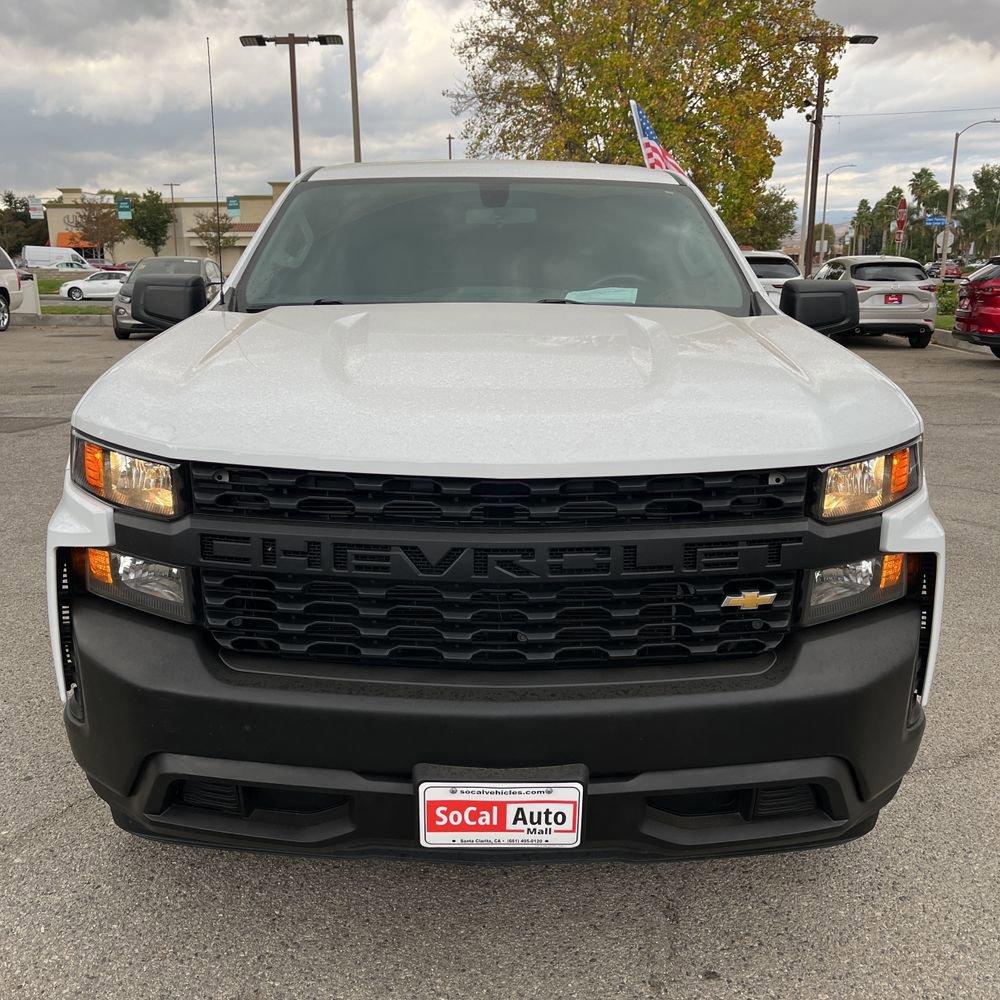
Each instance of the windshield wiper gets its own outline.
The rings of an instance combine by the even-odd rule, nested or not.
[[[313,305],[345,304],[342,300],[332,299],[321,298],[314,300]]]
[[[593,304],[591,303],[586,303],[579,300],[564,298],[544,298],[535,301],[540,304]]]

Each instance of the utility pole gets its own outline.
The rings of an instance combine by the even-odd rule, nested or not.
[[[361,149],[358,86],[354,20],[353,0],[346,0],[347,19],[352,107],[352,125],[354,149],[354,162],[360,163],[362,158]]]
[[[178,256],[177,222],[174,192],[175,187],[181,186],[181,182],[164,182],[162,186],[166,186],[170,188],[170,196],[172,212],[173,244],[174,256]]]
[[[826,63],[829,43],[845,42],[850,45],[871,45],[877,42],[879,36],[869,35],[854,35],[849,37],[835,36],[811,36],[800,40],[818,43],[820,59],[815,112],[812,117],[813,131],[813,139],[808,176],[809,208],[804,227],[806,266],[802,268],[804,274],[811,272],[815,241],[815,222],[821,155],[822,132],[826,94]]]
[[[449,133],[446,137],[448,145],[448,158],[450,161],[453,157],[452,152],[452,143],[455,137]]]
[[[812,159],[809,168],[809,210],[804,234],[806,258],[803,274],[808,277],[812,272],[815,241],[815,218],[817,201],[824,105],[826,97],[826,79],[825,70],[826,50],[825,46],[820,49],[821,66],[818,78],[817,95],[813,123]]]
[[[809,199],[810,187],[810,167],[812,160],[812,152],[814,137],[813,127],[810,121],[807,147],[805,184],[800,224],[800,235],[799,270],[802,275],[807,274],[806,263],[807,259],[805,242],[807,221],[810,214],[810,203]]]

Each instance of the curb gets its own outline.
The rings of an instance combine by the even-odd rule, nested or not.
[[[11,315],[11,329],[15,326],[23,326],[46,327],[50,326],[91,327],[112,327],[112,317],[110,313],[106,314],[47,314],[41,315],[15,313]]]
[[[938,329],[933,334],[932,342],[936,345],[964,351],[981,356],[991,357],[992,353],[989,348],[973,344],[953,336],[951,332]]]

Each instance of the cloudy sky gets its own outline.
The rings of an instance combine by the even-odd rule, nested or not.
[[[240,48],[240,33],[346,32],[343,0],[298,0],[286,5],[267,0],[103,0],[94,6],[57,0],[0,0],[5,37],[0,92],[0,189],[11,187],[23,194],[53,194],[59,186],[147,188],[171,180],[182,181],[179,196],[209,196],[212,186],[204,37],[212,37],[222,193],[265,193],[267,180],[286,178],[292,173],[286,50]],[[848,216],[860,197],[877,198],[920,166],[929,165],[946,184],[954,131],[979,118],[1000,117],[1000,0],[816,0],[820,13],[855,31],[881,35],[878,45],[849,48],[832,93],[828,123],[824,136],[823,169],[854,162],[858,167],[839,172],[830,182],[830,217]],[[461,71],[450,49],[455,23],[472,10],[472,0],[356,0],[364,156],[373,159],[408,159],[446,156],[446,134],[461,130],[440,91],[457,83]],[[300,111],[304,165],[352,158],[346,48],[299,48]],[[801,202],[806,138],[805,120],[793,114],[773,127],[785,146],[774,176]],[[958,181],[968,184],[975,166],[1000,157],[1000,125],[977,128],[962,139]],[[953,113],[863,117],[846,116],[953,108]]]

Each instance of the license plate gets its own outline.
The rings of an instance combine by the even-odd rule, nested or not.
[[[903,300],[902,294],[885,294],[884,299],[886,305],[902,304]]]
[[[480,782],[469,783],[422,782],[418,787],[420,844],[429,848],[468,848],[523,849],[572,848],[580,845],[583,796],[583,786],[579,782],[535,783]]]

